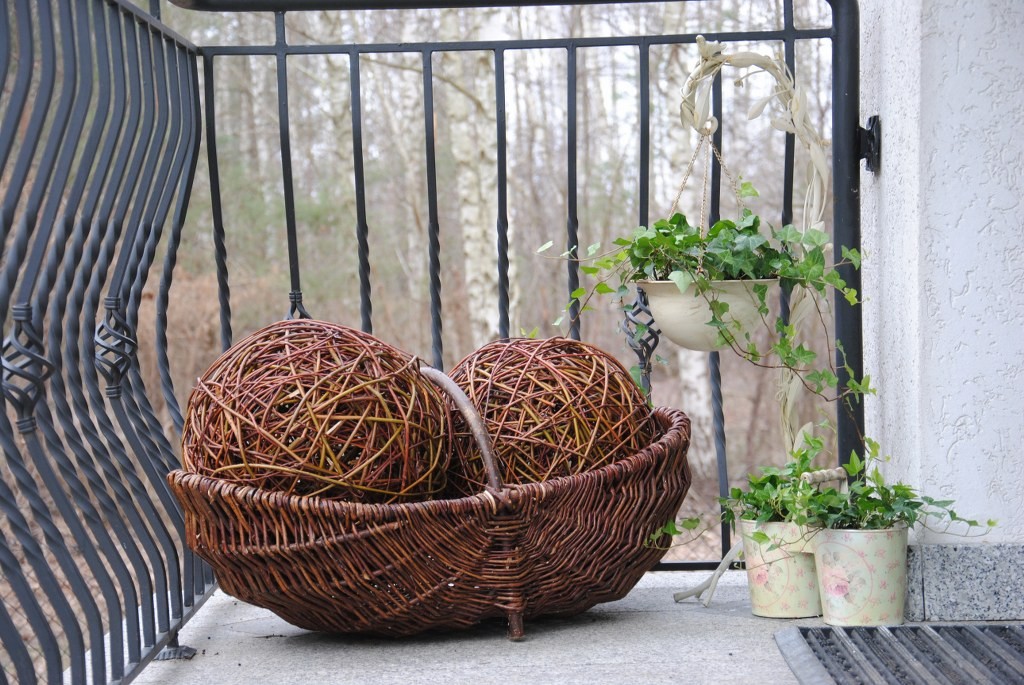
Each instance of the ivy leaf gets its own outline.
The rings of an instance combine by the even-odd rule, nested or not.
[[[685,519],[682,519],[679,523],[684,530],[694,530],[698,528],[701,523],[701,519],[698,517],[690,517]]]
[[[841,254],[842,258],[850,263],[854,268],[859,270],[861,265],[861,254],[855,249],[851,249],[844,246],[841,249]]]
[[[801,234],[792,224],[788,224],[774,234],[775,239],[782,243],[787,244],[799,244],[801,241]]]
[[[613,294],[617,291],[606,283],[602,281],[598,283],[595,287],[595,292],[599,294]]]
[[[751,540],[758,543],[762,545],[771,544],[771,539],[765,532],[761,531],[756,531],[750,535]]]
[[[692,275],[688,272],[676,270],[671,272],[667,279],[675,283],[680,293],[685,294],[687,289],[694,280]]]
[[[850,476],[856,476],[862,472],[864,465],[862,461],[856,452],[857,451],[851,451],[850,459],[848,463],[843,465],[843,467]]]
[[[810,247],[822,247],[828,243],[828,234],[818,229],[810,228],[803,234],[803,243]]]

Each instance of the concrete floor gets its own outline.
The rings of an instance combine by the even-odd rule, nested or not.
[[[625,599],[596,607],[577,617],[528,621],[524,642],[507,641],[503,622],[489,623],[465,632],[424,635],[400,640],[328,636],[294,628],[268,611],[244,604],[218,591],[182,631],[179,642],[199,650],[191,660],[152,662],[134,682],[149,685],[288,683],[325,685],[334,683],[480,685],[609,684],[652,685],[676,683],[691,685],[737,682],[768,685],[797,683],[774,641],[774,632],[792,625],[822,625],[819,619],[765,619],[751,615],[745,573],[735,571],[724,574],[709,608],[692,599],[676,604],[671,597],[674,591],[690,588],[709,576],[709,572],[661,572],[648,574]]]

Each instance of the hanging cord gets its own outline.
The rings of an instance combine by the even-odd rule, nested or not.
[[[729,183],[741,211],[745,206],[741,196],[738,182],[725,163],[719,150],[712,140],[709,133],[700,133],[700,137],[686,168],[684,175],[670,209],[669,216],[673,216],[678,210],[678,205],[687,183],[691,175],[700,152],[706,145],[703,181],[702,186],[700,211],[698,227],[702,235],[706,235],[705,226],[709,193],[708,184],[711,173],[711,154],[712,151]]]

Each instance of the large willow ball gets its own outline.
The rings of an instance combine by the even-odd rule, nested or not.
[[[211,477],[274,491],[352,501],[381,503],[427,499],[444,489],[450,449],[450,420],[446,403],[434,386],[419,373],[419,360],[370,335],[347,327],[314,320],[300,319],[274,323],[242,340],[217,359],[200,380],[190,396],[183,433],[183,461],[185,469]]]
[[[523,484],[587,472],[636,453],[656,439],[656,427],[646,398],[629,373],[613,356],[590,344],[561,337],[541,340],[521,339],[490,343],[463,359],[449,374],[462,388],[478,410],[492,439],[499,473],[506,484]],[[456,439],[449,480],[453,494],[464,495],[481,492],[487,479],[479,453],[468,439]]]

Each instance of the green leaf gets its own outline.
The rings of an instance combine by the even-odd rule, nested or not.
[[[792,224],[788,224],[774,234],[775,238],[782,243],[797,244],[801,242],[801,234]]]
[[[617,292],[617,290],[610,287],[607,283],[603,282],[599,282],[595,287],[595,292],[602,295],[607,294],[613,294]]]
[[[520,336],[531,339],[535,339],[539,333],[539,327],[535,327],[527,333],[524,328],[520,328]]]
[[[844,260],[849,262],[855,269],[859,269],[861,265],[861,254],[855,249],[851,249],[844,246],[841,249],[841,255]]]
[[[600,242],[589,245],[587,249],[587,256],[590,257],[597,253],[597,252],[601,247],[601,243]]]
[[[756,531],[750,535],[750,539],[759,544],[764,545],[771,543],[771,539],[765,532],[761,531]]]
[[[586,288],[581,287],[576,289],[570,293],[570,298],[576,300],[581,298],[586,295],[587,291]]]
[[[692,275],[688,272],[676,270],[668,274],[668,280],[674,282],[680,292],[685,294],[687,289],[694,281]]]
[[[679,523],[684,530],[694,530],[698,528],[701,524],[701,519],[698,517],[689,517],[691,518],[682,519]]]
[[[844,468],[850,476],[856,476],[862,472],[864,465],[858,454],[855,451],[851,451],[850,459],[848,463],[843,465]]]
[[[553,246],[553,241],[547,241],[547,242],[543,244],[539,249],[538,247],[537,253],[541,253],[549,249]]]
[[[802,242],[809,247],[822,247],[828,243],[828,234],[818,229],[808,228],[804,234]]]
[[[634,365],[629,368],[630,375],[635,384],[639,387],[643,387],[642,378],[642,368],[638,365]]]
[[[759,197],[759,193],[750,181],[744,181],[740,184],[739,193],[739,197],[742,199],[755,197]]]

